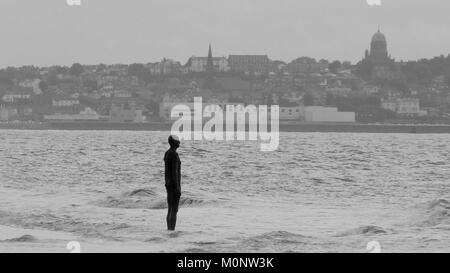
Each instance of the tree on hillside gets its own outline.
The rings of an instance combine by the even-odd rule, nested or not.
[[[13,79],[6,71],[2,70],[1,72],[0,70],[0,84],[9,85],[13,85]]]
[[[128,74],[131,76],[141,77],[144,73],[145,69],[145,66],[143,64],[133,63],[135,64],[131,64],[128,68]]]
[[[46,92],[47,91],[49,87],[47,83],[47,82],[41,80],[39,83],[39,88],[42,92]]]
[[[352,67],[352,63],[349,61],[345,61],[342,63],[342,67],[345,69],[351,69]]]
[[[69,73],[70,70],[71,69],[65,66],[54,66],[52,70],[53,70],[58,74],[65,74]]]
[[[446,73],[445,78],[445,82],[450,88],[450,69],[449,68],[447,72]]]
[[[337,103],[337,101],[336,96],[330,93],[327,93],[326,96],[326,105],[336,105]]]
[[[413,74],[415,77],[418,83],[424,84],[427,85],[431,82],[433,74],[432,76],[432,73],[431,68],[427,65],[423,63],[420,63],[416,65],[413,70]]]
[[[313,106],[314,104],[314,96],[312,94],[308,93],[306,93],[303,97],[303,104],[306,106]]]
[[[337,73],[339,68],[341,68],[342,65],[340,61],[335,61],[329,64],[329,70],[330,72],[335,74]]]
[[[151,77],[150,72],[143,64],[135,63],[133,64],[131,64],[128,68],[128,73],[130,76],[134,76],[141,80],[146,82],[147,83],[150,81]]]
[[[76,76],[80,76],[84,71],[84,69],[82,65],[78,63],[74,63],[71,67],[69,71],[70,74]]]
[[[365,59],[360,62],[357,65],[355,72],[355,74],[365,80],[367,80],[371,79],[373,70],[373,64],[369,59]]]
[[[98,84],[96,80],[94,79],[89,79],[84,81],[83,80],[83,85],[87,91],[93,91],[98,89]]]
[[[46,82],[50,85],[52,86],[57,85],[61,82],[60,81],[56,73],[52,72],[50,72],[46,79]]]

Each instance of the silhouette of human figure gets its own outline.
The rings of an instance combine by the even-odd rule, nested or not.
[[[179,148],[180,144],[178,137],[171,135],[168,140],[170,146],[169,150],[165,154],[164,158],[165,164],[165,185],[167,193],[168,210],[167,219],[167,228],[171,231],[175,230],[177,215],[181,193],[181,162],[179,158],[178,154],[176,150]]]

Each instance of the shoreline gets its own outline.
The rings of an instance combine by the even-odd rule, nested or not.
[[[429,134],[450,134],[450,125],[442,124],[377,124],[347,123],[281,123],[279,126],[279,132],[315,132],[330,133],[334,132],[339,133],[406,133]],[[51,123],[0,123],[0,130],[66,130],[89,131],[107,131],[111,130],[122,131],[170,131],[172,124],[160,122],[142,123],[108,123],[86,122],[55,122]]]
[[[149,253],[149,248],[148,243],[142,242],[130,242],[126,245],[122,242],[113,242],[95,238],[84,238],[74,233],[62,231],[55,231],[46,229],[34,228],[27,228],[5,225],[0,225],[0,253],[106,253],[125,253],[130,252]]]

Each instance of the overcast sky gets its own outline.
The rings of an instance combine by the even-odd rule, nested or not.
[[[369,7],[365,0],[83,0],[80,7],[70,7],[65,0],[0,0],[0,67],[24,65],[69,65],[77,61],[84,64],[150,62],[158,61],[165,57],[176,59],[184,64],[191,55],[206,56],[209,42],[212,42],[214,56],[226,56],[230,54],[267,54],[272,59],[288,61],[304,55],[319,58],[357,61],[362,57],[379,25],[382,32],[386,34],[391,55],[398,60],[406,60],[450,54],[450,0],[382,0],[382,7]]]

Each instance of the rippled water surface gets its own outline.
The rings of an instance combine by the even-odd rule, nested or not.
[[[183,193],[179,215],[177,232],[165,232],[165,208],[163,160],[168,134],[163,132],[27,131],[1,130],[0,136],[0,251],[24,251],[65,252],[66,243],[70,240],[80,241],[83,251],[196,252],[366,252],[366,244],[371,241],[379,241],[382,251],[391,252],[450,252],[450,137],[446,135],[321,133],[281,133],[279,151],[263,153],[256,142],[184,142],[179,152],[182,163],[182,181]]]

